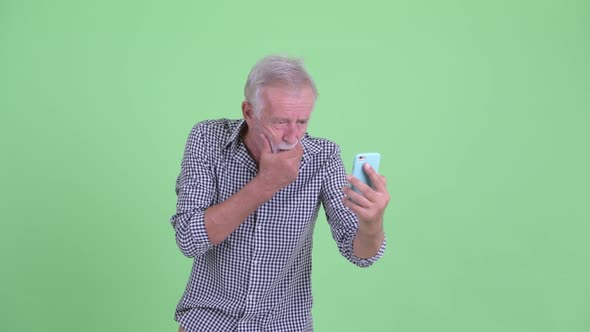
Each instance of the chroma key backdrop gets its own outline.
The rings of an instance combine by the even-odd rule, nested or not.
[[[243,86],[251,66],[261,57],[275,53],[302,57],[317,83],[319,95],[308,133],[338,142],[348,172],[352,171],[353,156],[360,152],[380,152],[382,173],[387,177],[391,200],[384,219],[388,245],[385,256],[367,270],[355,267],[339,255],[322,211],[315,227],[313,255],[314,326],[316,331],[590,332],[590,177],[589,136],[590,104],[590,2],[580,0],[450,1],[252,1],[124,0],[84,1],[0,0],[0,331],[178,331],[172,315],[188,280],[191,263],[177,248],[169,219],[176,209],[174,187],[188,133],[194,124],[205,119],[240,118]]]

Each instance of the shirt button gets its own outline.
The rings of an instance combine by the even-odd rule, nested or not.
[[[256,266],[258,262],[256,261],[258,260],[253,260],[252,262],[254,266]]]

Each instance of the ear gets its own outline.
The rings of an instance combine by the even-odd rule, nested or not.
[[[251,103],[247,101],[243,101],[242,104],[242,110],[243,118],[247,121],[245,122],[250,123],[254,117],[254,110]]]

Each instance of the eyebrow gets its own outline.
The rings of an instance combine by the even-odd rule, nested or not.
[[[272,117],[271,120],[278,120],[289,121],[290,119],[286,117]],[[307,121],[311,118],[308,117],[306,118],[296,118],[295,121]]]

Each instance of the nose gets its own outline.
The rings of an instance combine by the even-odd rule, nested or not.
[[[283,139],[286,143],[291,144],[295,144],[299,139],[299,132],[298,127],[296,123],[290,123],[286,128],[284,132]]]

